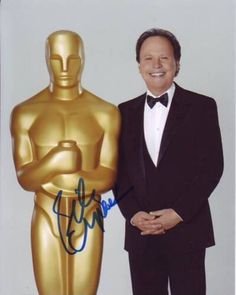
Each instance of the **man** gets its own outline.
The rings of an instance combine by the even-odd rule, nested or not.
[[[81,78],[84,62],[83,42],[79,35],[70,31],[58,31],[51,34],[47,41],[46,58],[50,75],[50,85],[39,93],[15,107],[12,116],[11,128],[14,145],[14,159],[19,182],[24,189],[35,192],[35,206],[32,221],[31,235],[33,260],[36,283],[40,295],[95,295],[99,282],[103,242],[103,233],[97,222],[93,224],[95,213],[100,211],[100,204],[91,198],[92,189],[97,191],[96,200],[100,200],[100,194],[109,190],[113,185],[116,173],[118,138],[120,123],[119,111],[116,107],[82,88],[81,83]],[[82,185],[78,187],[78,182],[81,177],[84,181],[84,195]],[[63,192],[60,200],[56,198],[59,191]],[[79,203],[77,194],[81,196]]]
[[[223,160],[221,139],[217,115],[216,102],[211,98],[185,90],[173,82],[180,68],[181,47],[175,36],[171,33],[162,29],[152,29],[143,33],[137,41],[136,50],[136,58],[139,65],[139,70],[147,86],[147,92],[142,95],[119,106],[122,118],[122,128],[120,142],[120,153],[118,169],[118,176],[114,192],[117,199],[132,188],[130,192],[119,201],[119,207],[126,220],[125,248],[129,253],[129,258],[133,291],[134,295],[168,295],[168,280],[172,295],[204,295],[206,291],[204,261],[206,248],[214,245],[214,238],[208,198],[218,183],[223,171]]]

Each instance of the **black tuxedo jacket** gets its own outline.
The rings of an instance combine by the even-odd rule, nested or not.
[[[148,244],[156,242],[157,248],[161,245],[171,251],[189,251],[193,249],[208,247],[214,245],[214,237],[211,216],[208,202],[208,198],[218,183],[223,171],[223,158],[221,138],[218,122],[216,102],[211,98],[188,91],[176,85],[175,91],[164,130],[162,138],[157,167],[156,186],[158,193],[150,200],[147,196],[147,192],[144,157],[144,140],[143,121],[145,94],[119,105],[122,119],[122,126],[121,130],[117,181],[113,191],[121,211],[126,220],[125,249],[132,252],[141,252],[148,248]],[[130,224],[131,217],[139,211],[152,211],[167,208],[172,208],[182,217],[183,221],[164,235],[158,236],[141,236],[139,230]]]

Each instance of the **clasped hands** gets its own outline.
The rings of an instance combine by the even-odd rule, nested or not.
[[[164,210],[153,211],[148,213],[143,211],[138,212],[132,217],[131,222],[132,225],[137,227],[141,231],[141,235],[158,235],[165,234],[166,231],[174,227],[179,223],[183,221],[181,217],[172,209],[162,209]]]

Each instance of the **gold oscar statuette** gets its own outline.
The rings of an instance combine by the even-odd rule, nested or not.
[[[84,65],[84,52],[82,38],[77,34],[70,31],[56,31],[49,36],[46,43],[46,59],[50,77],[50,85],[29,99],[17,105],[13,110],[11,120],[11,130],[13,145],[14,162],[19,183],[25,190],[35,192],[35,203],[31,227],[31,242],[34,271],[37,288],[40,295],[95,295],[98,287],[101,265],[103,242],[103,221],[101,207],[101,194],[110,190],[115,180],[116,174],[118,139],[120,127],[120,116],[117,108],[81,87],[81,77]]]

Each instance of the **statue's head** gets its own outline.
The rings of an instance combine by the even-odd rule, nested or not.
[[[82,72],[84,64],[84,59],[83,42],[79,35],[73,32],[64,30],[62,31],[57,31],[53,33],[48,37],[46,45],[46,58],[49,71],[50,75],[50,79],[52,84],[58,87],[65,88],[70,88],[78,85],[81,79]]]

